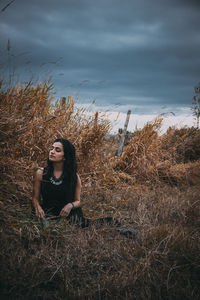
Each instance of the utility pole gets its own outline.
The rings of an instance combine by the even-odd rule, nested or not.
[[[98,112],[95,112],[94,121],[94,129],[96,130],[97,129],[98,119]]]
[[[116,153],[119,158],[122,155],[124,143],[126,134],[129,121],[131,112],[131,110],[128,110],[126,120],[124,125],[124,129],[121,136],[117,151],[117,153]]]
[[[65,107],[66,103],[66,97],[61,97],[60,102],[62,107]]]
[[[196,126],[198,130],[199,128],[200,112],[200,81],[196,87],[195,85],[195,96],[193,98],[192,108],[193,114],[194,115],[196,119],[197,124]]]

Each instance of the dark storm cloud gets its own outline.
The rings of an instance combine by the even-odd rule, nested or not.
[[[141,106],[143,111],[145,105],[149,113],[152,107],[167,105],[175,107],[190,106],[192,101],[193,88],[200,79],[200,27],[199,23],[200,1],[190,0],[191,1],[137,0],[104,0],[100,1],[94,0],[36,1],[15,0],[0,16],[1,55],[5,63],[7,59],[6,46],[9,38],[20,75],[24,77],[31,73],[47,77],[49,70],[53,75],[53,80],[60,96],[74,93],[79,95],[79,101],[88,101],[91,97],[96,99],[100,105],[110,105],[116,103]],[[9,1],[3,0],[0,3],[1,10]],[[17,56],[26,51],[30,53],[23,55]]]

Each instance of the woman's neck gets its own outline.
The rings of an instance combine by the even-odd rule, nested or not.
[[[56,162],[58,163],[53,163],[53,170],[56,171],[63,171],[64,163],[62,162]]]

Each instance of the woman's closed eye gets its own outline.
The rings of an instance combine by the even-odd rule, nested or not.
[[[52,151],[55,149],[56,152],[61,152],[61,149],[56,147],[57,148],[53,148],[53,147],[49,150]]]

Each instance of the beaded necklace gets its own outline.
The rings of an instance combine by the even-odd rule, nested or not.
[[[57,185],[61,185],[63,182],[63,174],[58,178],[57,178],[53,175],[49,178],[51,179],[49,179],[52,184]]]

